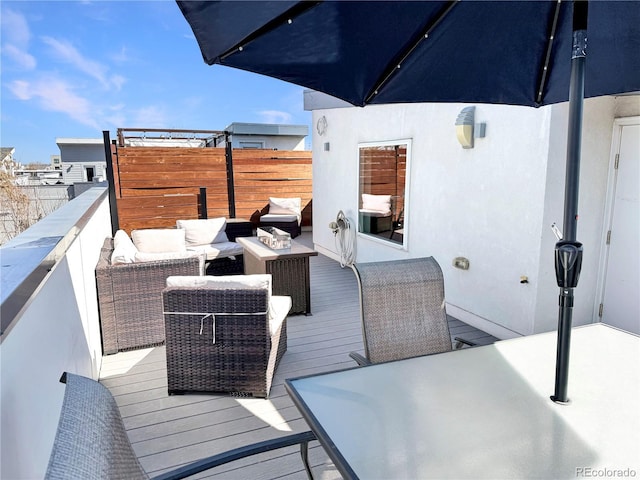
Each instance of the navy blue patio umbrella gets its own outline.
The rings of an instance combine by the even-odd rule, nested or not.
[[[560,294],[555,392],[552,398],[559,403],[567,402],[568,365],[574,289],[577,285],[582,259],[582,246],[576,237],[583,98],[640,91],[640,1],[590,0],[491,1],[487,0],[419,1],[178,1],[178,5],[195,35],[206,63],[225,65],[273,77],[331,95],[355,105],[427,102],[471,102],[530,106],[535,107],[569,101],[569,115],[563,239],[556,244],[556,273]]]

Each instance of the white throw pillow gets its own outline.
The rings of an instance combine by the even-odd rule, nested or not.
[[[122,264],[133,263],[135,260],[135,255],[138,251],[137,249],[127,234],[124,230],[118,230],[114,236],[114,248],[111,257],[111,264]]]
[[[218,243],[227,242],[228,238],[225,231],[226,227],[226,217],[218,217],[220,218],[207,219],[177,220],[177,228],[185,230],[185,238],[187,246],[193,246],[208,245]]]
[[[159,253],[182,252],[186,252],[185,231],[181,229],[144,229],[142,230],[134,230],[131,235],[134,244],[140,252],[151,253]]]
[[[380,195],[362,194],[362,209],[387,214],[391,214],[391,195]]]
[[[285,198],[269,197],[269,214],[288,214],[301,215],[301,198]]]

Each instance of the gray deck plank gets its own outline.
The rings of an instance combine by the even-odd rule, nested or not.
[[[349,351],[363,351],[356,278],[350,268],[341,268],[338,263],[324,256],[311,257],[312,316],[294,315],[288,318],[288,348],[275,374],[269,399],[241,399],[223,395],[167,395],[165,347],[116,354],[104,357],[101,381],[111,390],[119,406],[135,451],[147,472],[154,475],[197,459],[250,443],[308,429],[307,425],[285,391],[284,379],[355,367],[355,363],[348,357]],[[297,448],[293,447],[235,462],[198,475],[192,478],[239,479],[275,479],[294,480],[306,478]],[[326,480],[340,479],[339,474],[318,442],[311,442],[310,456],[315,478]],[[483,344],[494,342],[495,338],[456,319],[449,317],[450,334]],[[312,246],[310,233],[304,233],[298,239],[308,246]]]

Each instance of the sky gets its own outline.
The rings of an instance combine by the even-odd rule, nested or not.
[[[303,88],[285,82],[223,66],[209,66],[205,64],[192,31],[173,0],[128,1],[124,0],[66,1],[10,1],[0,0],[0,147],[16,147],[14,158],[21,163],[50,163],[50,156],[60,154],[55,138],[101,138],[107,129],[114,140],[117,128],[154,128],[208,130],[222,130],[233,122],[304,124],[310,126],[312,113],[303,110]]]

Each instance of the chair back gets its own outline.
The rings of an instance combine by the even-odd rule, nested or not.
[[[133,480],[149,478],[144,471],[133,450],[122,421],[118,407],[109,390],[97,381],[81,376],[65,373],[62,381],[66,381],[66,388],[58,427],[46,474],[44,479],[72,479],[97,480],[121,478]]]
[[[167,287],[163,292],[166,341],[167,381],[169,394],[191,392],[197,392],[245,394],[257,397],[268,397],[274,372],[286,349],[286,317],[292,305],[288,296],[283,308],[274,307],[282,297],[271,295],[271,274],[257,274],[218,277],[171,277],[167,279]]]
[[[453,350],[446,315],[444,293],[444,284],[442,270],[433,257],[402,260],[387,261],[356,264],[353,267],[359,282],[361,315],[365,354],[370,363],[376,363]]]

